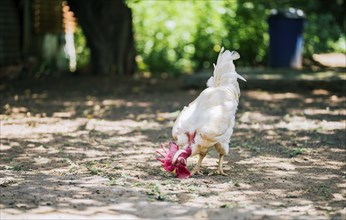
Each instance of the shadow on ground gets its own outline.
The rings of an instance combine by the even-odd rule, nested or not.
[[[178,218],[189,219],[212,218],[223,219],[236,218],[240,219],[257,218],[288,219],[298,217],[305,219],[343,218],[346,192],[345,171],[345,95],[322,89],[274,92],[260,87],[242,92],[235,131],[232,138],[230,155],[226,158],[224,166],[228,177],[215,175],[217,155],[213,149],[203,163],[203,175],[181,180],[173,178],[172,174],[164,172],[155,159],[155,151],[159,145],[170,140],[172,125],[180,110],[199,94],[199,90],[181,90],[177,80],[145,80],[141,81],[90,77],[68,77],[33,83],[14,82],[1,90],[1,200],[1,215],[6,218],[19,218],[34,219],[51,217],[72,218]],[[191,168],[198,160],[192,157],[189,161]]]

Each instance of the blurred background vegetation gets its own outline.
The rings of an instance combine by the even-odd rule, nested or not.
[[[330,52],[345,52],[345,36],[343,32],[345,25],[343,18],[344,1],[320,1],[312,0],[302,1],[298,0],[280,1],[246,1],[242,0],[222,1],[140,1],[128,1],[128,5],[132,10],[137,52],[138,52],[137,61],[141,70],[157,73],[166,72],[170,74],[176,74],[195,71],[204,68],[209,68],[216,59],[217,53],[211,53],[211,49],[218,52],[222,46],[240,52],[242,59],[236,62],[241,66],[262,66],[267,64],[267,52],[269,40],[267,19],[272,8],[287,8],[292,7],[302,9],[306,14],[306,20],[304,36],[304,57],[309,58],[315,53]]]
[[[87,44],[86,39],[82,30],[80,26],[77,26],[76,30],[74,34],[74,38],[76,57],[77,65],[77,69],[81,68],[86,65],[89,64],[90,60],[90,50],[87,46]]]
[[[299,9],[305,12],[306,18],[304,24],[303,68],[313,70],[326,66],[342,67],[346,49],[344,9],[346,5],[346,0],[282,0],[278,1],[266,0],[123,0],[97,1],[69,0],[2,0],[0,6],[0,42],[0,77],[15,78],[19,76],[27,77],[34,76],[38,78],[44,75],[58,75],[62,72],[91,73],[95,74],[132,75],[136,72],[144,76],[178,76],[185,73],[194,73],[204,69],[211,69],[221,48],[238,51],[242,57],[237,62],[237,66],[254,67],[269,67],[269,46],[268,19],[273,9]],[[340,64],[324,65],[322,61],[341,60]],[[318,54],[337,52],[338,54]]]
[[[306,15],[306,20],[304,34],[304,60],[312,60],[312,54],[318,53],[337,52],[345,53],[345,19],[343,11],[345,4],[345,0],[314,0],[250,1],[240,0],[218,1],[168,1],[126,0],[127,5],[132,9],[135,39],[137,54],[136,60],[140,71],[149,72],[155,75],[162,74],[176,76],[185,73],[190,73],[205,68],[210,68],[222,46],[228,49],[237,50],[241,55],[241,59],[236,63],[240,66],[266,66],[268,62],[268,56],[267,52],[269,40],[267,20],[270,14],[271,9],[286,9],[290,7],[302,9]],[[90,51],[86,47],[86,43],[82,32],[79,28],[75,34],[75,40],[77,56],[77,63],[79,67],[86,65],[89,61]]]

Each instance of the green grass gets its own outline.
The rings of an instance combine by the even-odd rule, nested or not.
[[[253,144],[249,142],[246,142],[242,145],[245,147],[249,149],[250,151],[258,153],[260,152],[260,148]]]
[[[311,194],[317,195],[321,197],[326,200],[330,200],[328,199],[332,198],[332,192],[330,188],[330,187],[323,183],[316,186],[313,186],[309,187],[308,192]]]
[[[94,166],[93,162],[87,162],[85,165],[88,170],[90,173],[90,174],[95,175],[101,174],[100,173],[101,171]]]
[[[6,167],[7,170],[20,171],[26,171],[30,170],[21,163],[19,162],[15,162],[13,163],[11,164],[13,165],[7,166]]]
[[[304,153],[306,151],[302,148],[295,148],[292,150],[285,150],[284,153],[286,156],[291,157],[289,158],[295,157]]]
[[[166,200],[166,195],[162,192],[161,187],[162,186],[158,183],[153,183],[149,185],[149,192],[148,190],[147,195],[151,196],[152,197],[157,200],[162,201]]]

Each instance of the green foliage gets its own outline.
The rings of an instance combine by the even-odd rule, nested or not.
[[[78,68],[80,68],[88,64],[90,60],[90,50],[87,46],[86,39],[82,30],[81,27],[77,26],[76,31],[74,34],[74,40],[76,53],[77,67]]]
[[[138,66],[144,70],[148,70],[155,73],[167,72],[173,74],[182,71],[192,71],[194,64],[192,61],[192,57],[196,51],[193,43],[194,39],[194,34],[196,26],[195,14],[194,7],[194,3],[189,1],[184,2],[180,1],[139,1],[135,3],[130,1],[129,4],[133,11],[133,20],[135,32],[136,48],[138,52],[139,56],[136,60],[143,61],[144,65],[140,62]]]
[[[312,11],[319,7],[319,1],[309,1],[303,2],[294,0],[281,2],[263,1],[248,1],[240,0],[235,1],[148,1],[127,2],[133,11],[135,35],[137,45],[139,66],[141,70],[157,73],[167,72],[174,75],[183,72],[191,72],[198,69],[211,67],[211,62],[215,62],[218,52],[222,46],[239,51],[242,59],[238,61],[238,65],[260,65],[266,63],[268,42],[269,42],[267,19],[271,8],[280,8],[297,7],[307,11],[308,15],[305,36],[305,54],[309,56],[316,52],[341,51],[344,39],[332,13],[318,14]],[[330,28],[321,28],[321,26]]]
[[[336,0],[329,2],[315,0],[257,1],[238,0],[218,1],[156,1],[138,0],[127,2],[133,13],[133,20],[136,44],[138,55],[137,60],[140,70],[155,73],[168,73],[172,75],[192,72],[199,69],[212,67],[211,63],[216,61],[217,54],[223,45],[226,49],[236,50],[241,54],[241,58],[236,64],[246,66],[265,65],[267,61],[267,55],[269,39],[267,19],[272,8],[283,9],[291,7],[302,9],[308,15],[304,34],[305,42],[304,53],[308,58],[314,53],[337,51],[345,52],[345,37],[342,32],[343,18],[341,7],[345,0]]]
[[[245,1],[238,1],[235,10],[228,10],[228,12],[224,18],[225,27],[229,27],[228,34],[224,46],[233,50],[237,50],[241,54],[241,58],[243,58],[238,61],[238,65],[257,65],[265,63],[266,55],[269,39],[267,28],[268,28],[267,21],[268,15],[270,11],[269,8],[262,4]],[[226,4],[226,8],[230,9],[232,4],[235,5],[234,1],[231,1],[231,3]]]
[[[334,18],[332,14],[312,14],[309,18],[308,22],[306,26],[305,43],[305,53],[310,56],[314,53],[318,53],[335,51],[340,52],[345,52],[345,44],[346,44],[344,35],[342,33],[341,29],[336,24]],[[321,28],[325,26],[327,28]],[[340,45],[337,44],[338,41]]]

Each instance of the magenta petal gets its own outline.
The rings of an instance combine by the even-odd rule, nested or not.
[[[188,178],[190,175],[190,173],[186,166],[179,166],[176,168],[177,178],[183,178],[181,179],[185,178]]]

